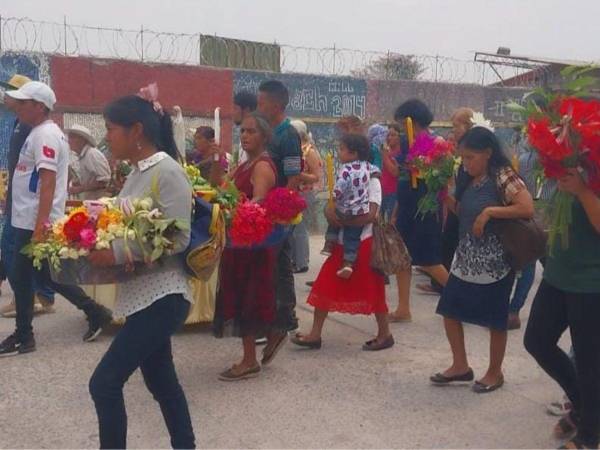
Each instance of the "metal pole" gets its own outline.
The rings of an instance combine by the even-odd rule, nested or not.
[[[438,69],[439,59],[439,55],[436,55],[435,60],[435,81],[437,84],[438,80]]]
[[[386,69],[385,79],[387,80],[394,79],[393,72],[391,77],[389,71],[390,71],[390,67],[394,68],[393,67],[391,63],[391,54],[389,50],[388,50],[387,54]]]
[[[142,24],[141,29],[140,37],[141,47],[141,60],[143,63],[144,59],[144,28]]]
[[[66,57],[68,55],[67,48],[67,22],[66,15],[63,16],[64,20],[63,22],[64,26],[64,53]]]

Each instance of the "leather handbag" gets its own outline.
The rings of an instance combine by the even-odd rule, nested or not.
[[[545,256],[547,248],[547,234],[536,220],[530,219],[497,219],[491,223],[492,230],[498,237],[506,252],[508,262],[512,269],[516,271],[520,271],[530,264]]]
[[[411,259],[403,240],[396,228],[393,224],[384,222],[380,217],[373,225],[373,240],[370,265],[373,270],[385,275],[393,275],[397,273],[411,268]]]

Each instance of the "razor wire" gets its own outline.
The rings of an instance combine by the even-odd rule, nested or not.
[[[236,69],[258,70],[333,76],[349,76],[378,79],[398,79],[383,71],[369,73],[367,69],[376,64],[385,67],[388,60],[392,64],[398,57],[407,56],[419,67],[418,81],[432,82],[489,84],[520,76],[519,86],[538,86],[543,76],[540,72],[546,70],[542,65],[534,70],[511,67],[495,66],[494,70],[483,63],[436,55],[407,55],[396,52],[369,51],[334,47],[321,48],[250,42],[194,33],[175,33],[155,31],[141,27],[137,30],[69,24],[65,18],[64,23],[33,20],[29,18],[0,17],[0,52],[30,52],[69,56],[79,56],[159,63],[212,66]]]

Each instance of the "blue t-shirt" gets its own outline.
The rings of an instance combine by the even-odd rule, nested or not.
[[[277,170],[277,185],[281,187],[287,185],[288,181],[288,177],[299,175],[302,170],[302,158],[301,141],[297,132],[291,124],[289,118],[287,118],[273,130],[273,136],[269,148],[269,154],[275,165]]]

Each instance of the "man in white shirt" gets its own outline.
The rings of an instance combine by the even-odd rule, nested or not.
[[[64,215],[67,193],[69,150],[65,137],[60,128],[48,117],[56,102],[55,94],[49,86],[41,82],[33,81],[24,85],[19,89],[5,94],[18,101],[16,111],[19,121],[33,127],[22,148],[12,181],[12,211],[11,222],[14,229],[15,253],[9,273],[9,279],[15,295],[16,309],[16,332],[0,343],[0,356],[10,356],[35,351],[35,342],[32,325],[33,315],[33,292],[32,285],[34,270],[32,260],[19,251],[32,241],[42,241],[46,224],[53,222]],[[48,285],[80,309],[84,311],[91,327],[83,338],[87,341],[95,339],[112,316],[110,312],[97,304],[78,287],[74,286],[57,285],[51,281],[47,266],[41,273]]]
[[[69,148],[78,156],[77,182],[72,184],[69,188],[69,194],[76,195],[82,200],[95,200],[107,196],[106,190],[111,178],[111,170],[108,161],[102,152],[96,148],[96,141],[87,127],[76,124],[69,128],[65,129],[68,137]]]

